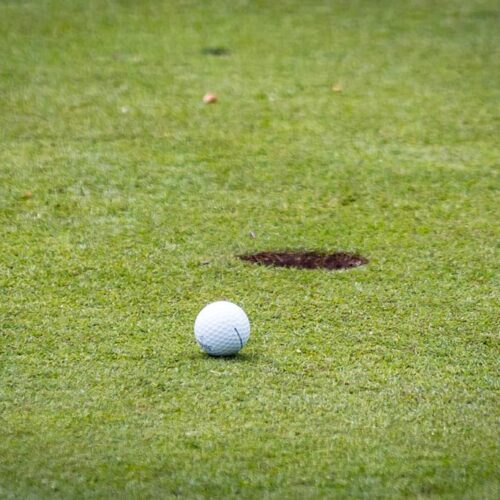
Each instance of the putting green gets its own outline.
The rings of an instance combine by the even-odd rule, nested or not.
[[[390,497],[497,498],[499,489],[498,374],[498,193],[499,11],[497,1],[252,1],[2,0],[0,12],[0,498],[169,498],[277,498]],[[206,303],[224,299],[240,304],[249,316],[253,330],[246,348],[233,359],[212,359],[201,353],[193,338],[194,317]],[[367,257],[369,264],[342,271],[304,270],[259,266],[237,259],[237,255],[282,250],[350,252]],[[217,102],[203,104],[204,94],[217,95]]]

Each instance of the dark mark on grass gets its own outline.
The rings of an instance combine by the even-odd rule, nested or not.
[[[222,56],[229,55],[230,53],[229,49],[222,47],[204,47],[201,52],[205,55],[218,56]]]
[[[320,269],[337,270],[361,266],[368,263],[368,259],[356,254],[344,252],[338,252],[330,254],[326,253],[311,251],[282,251],[278,252],[266,251],[253,254],[242,255],[237,256],[242,260],[262,265],[280,267],[307,269]]]

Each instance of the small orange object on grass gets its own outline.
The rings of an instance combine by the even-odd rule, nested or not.
[[[208,93],[203,96],[203,102],[206,104],[211,104],[217,102],[217,97],[216,95],[211,93]]]

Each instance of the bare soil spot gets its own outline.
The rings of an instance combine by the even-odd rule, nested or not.
[[[230,54],[230,50],[224,47],[214,46],[216,47],[204,47],[201,52],[205,55],[220,57],[221,56],[226,56]]]
[[[307,269],[319,269],[336,270],[357,267],[368,263],[368,259],[360,255],[346,252],[327,253],[312,251],[266,251],[257,253],[237,256],[242,260],[262,265],[280,267]]]

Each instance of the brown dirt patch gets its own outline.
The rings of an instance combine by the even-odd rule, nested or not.
[[[357,267],[368,263],[368,259],[356,254],[346,252],[326,253],[311,251],[280,251],[276,252],[272,251],[266,251],[253,254],[242,255],[238,256],[241,260],[268,266],[283,267],[306,269],[319,269],[336,270]]]

